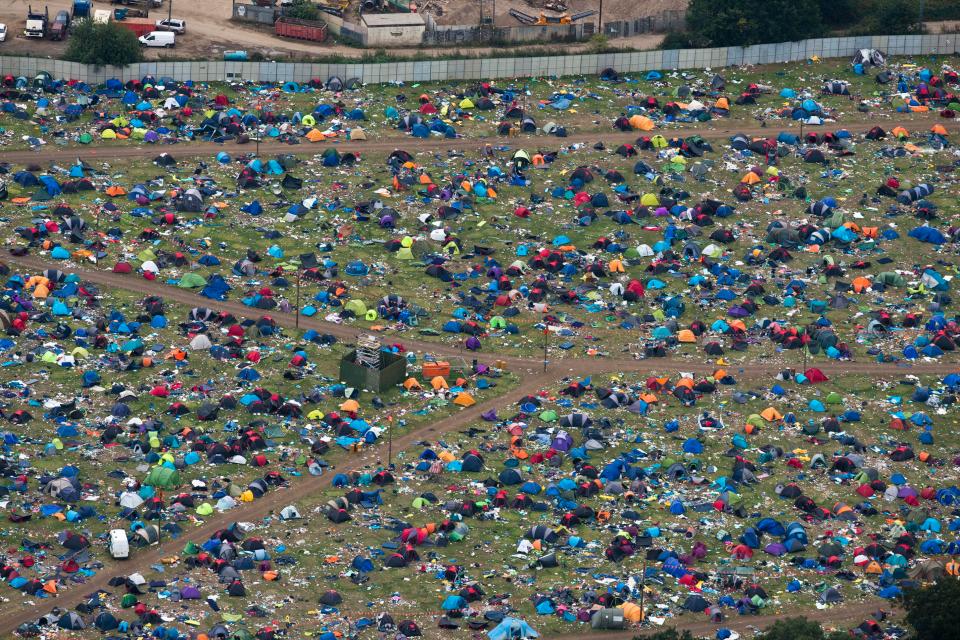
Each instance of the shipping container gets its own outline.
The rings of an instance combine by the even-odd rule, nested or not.
[[[145,18],[129,18],[119,21],[115,21],[117,25],[119,25],[133,32],[138,38],[151,32],[156,29],[154,22]]]
[[[285,17],[278,19],[275,23],[275,34],[279,36],[312,41],[321,42],[325,40],[327,35],[327,27],[324,22],[316,21],[310,21]]]

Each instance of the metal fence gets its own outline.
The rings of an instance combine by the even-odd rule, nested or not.
[[[124,81],[149,75],[184,80],[205,81],[244,80],[268,82],[306,82],[313,78],[325,78],[336,75],[346,79],[357,78],[367,83],[470,79],[486,79],[597,74],[609,66],[623,73],[653,70],[686,69],[800,61],[816,56],[823,58],[848,58],[861,48],[878,48],[891,55],[957,54],[960,35],[956,34],[905,36],[872,36],[808,40],[796,42],[722,48],[614,53],[544,57],[437,60],[364,64],[292,63],[213,61],[183,62],[145,62],[121,68],[90,66],[58,60],[0,56],[0,73],[32,78],[44,70],[56,78],[74,79],[97,85],[113,77]]]

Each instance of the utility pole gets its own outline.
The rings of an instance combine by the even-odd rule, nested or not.
[[[300,306],[301,284],[301,280],[302,266],[298,266],[297,271],[296,296],[296,312],[295,327],[299,330]]]
[[[641,611],[641,625],[645,620],[644,602],[645,598],[645,577],[647,565],[647,559],[645,554],[642,567],[641,584],[640,604],[639,604]]]
[[[544,316],[543,343],[543,368],[544,374],[547,370],[548,356],[548,348],[549,326],[547,319]]]
[[[598,33],[602,35],[604,33],[603,26],[603,0],[600,0],[599,6],[598,27]]]
[[[393,422],[393,417],[391,413],[387,418],[389,424],[388,431],[388,469],[392,469],[392,439],[394,427]]]
[[[304,270],[313,268],[317,266],[317,261],[316,256],[313,252],[299,255],[299,263],[297,266],[296,303],[295,328],[299,329],[300,310],[301,302],[301,284],[302,274]]]
[[[168,0],[168,21],[173,19],[172,18],[172,14],[173,0]]]
[[[919,5],[919,30],[920,34],[923,34],[925,30],[924,27],[925,2],[926,0],[920,0]]]

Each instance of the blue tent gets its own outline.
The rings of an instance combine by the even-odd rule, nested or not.
[[[412,131],[412,136],[419,138],[428,138],[430,134],[429,128],[425,125],[421,123],[413,126]]]
[[[498,625],[487,633],[489,640],[521,640],[539,637],[539,633],[535,630],[526,622],[517,618],[505,617]]]
[[[909,236],[922,242],[934,244],[943,244],[946,240],[945,236],[938,230],[928,226],[924,225],[915,228],[909,232]]]
[[[458,595],[451,595],[446,598],[442,604],[442,609],[445,611],[453,611],[462,609],[467,606],[467,601],[462,597]]]

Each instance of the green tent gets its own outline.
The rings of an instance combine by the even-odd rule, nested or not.
[[[163,466],[156,466],[150,470],[143,484],[166,489],[172,488],[181,485],[180,473],[175,469]]]
[[[207,282],[201,275],[193,272],[188,272],[182,276],[178,283],[178,287],[183,288],[200,288],[206,286]]]
[[[551,409],[543,411],[540,415],[540,419],[546,422],[555,422],[558,418],[557,412]]]
[[[429,502],[425,498],[421,497],[417,497],[412,501],[411,506],[416,509],[422,509],[429,506]]]
[[[354,313],[356,317],[360,317],[365,316],[367,309],[366,305],[362,300],[356,299],[351,299],[344,305],[344,309],[350,311]]]
[[[78,139],[78,143],[86,145],[91,143],[93,139],[90,133],[82,133]]]

